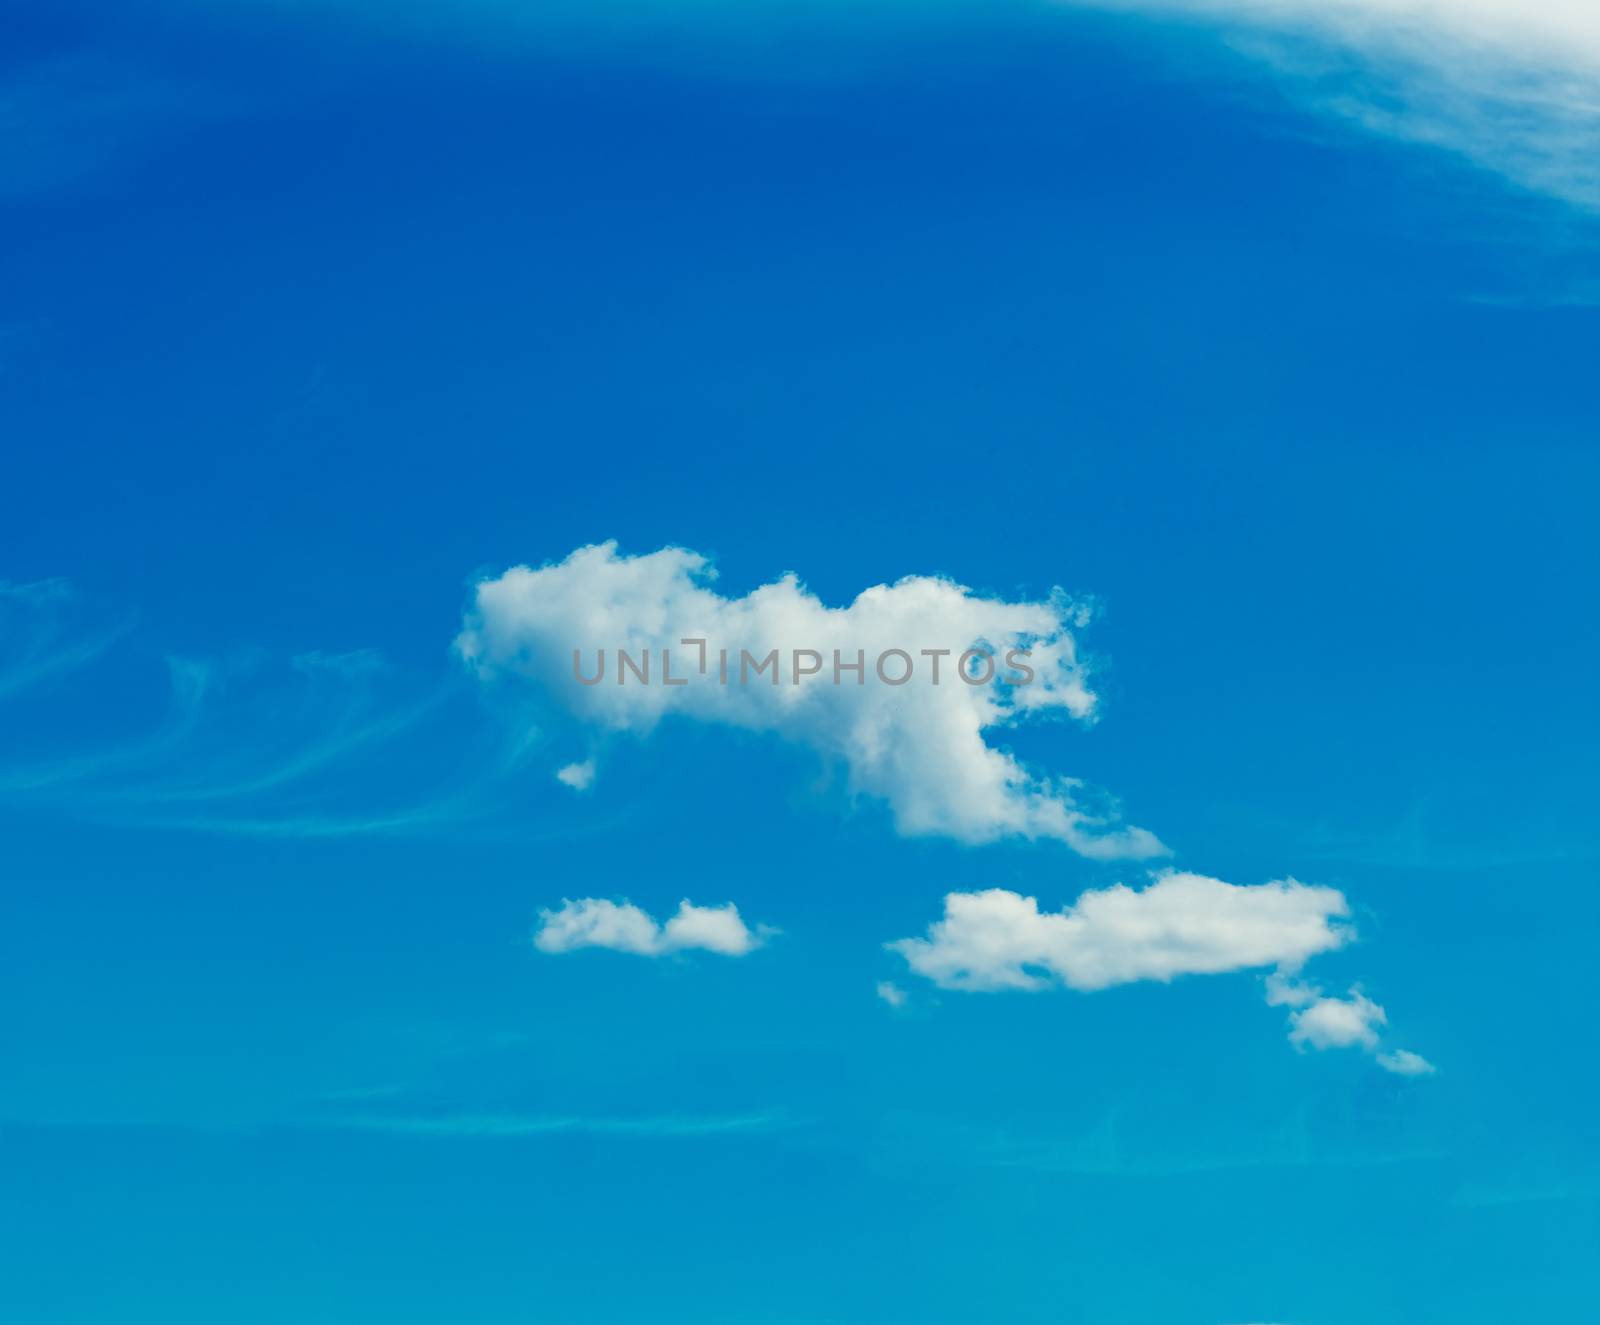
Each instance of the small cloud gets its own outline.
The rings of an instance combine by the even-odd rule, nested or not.
[[[1039,990],[1058,984],[1085,991],[1144,980],[1169,981],[1183,975],[1214,974],[1268,966],[1296,968],[1313,955],[1339,948],[1351,939],[1346,899],[1337,890],[1288,880],[1245,886],[1186,872],[1169,872],[1138,891],[1123,885],[1085,892],[1060,912],[1041,911],[1036,899],[1001,889],[947,895],[944,917],[930,926],[925,937],[903,939],[886,945],[904,957],[912,970],[944,988],[974,991]]]
[[[1414,1052],[1402,1049],[1389,1053],[1378,1054],[1376,1058],[1378,1065],[1387,1071],[1398,1075],[1411,1077],[1435,1075],[1437,1068],[1427,1060]]]
[[[886,944],[905,959],[910,969],[945,989],[980,992],[1043,990],[1062,987],[1088,992],[1140,981],[1169,983],[1181,977],[1273,968],[1263,981],[1267,1004],[1289,1008],[1289,1039],[1297,1049],[1359,1048],[1377,1057],[1386,1071],[1425,1076],[1432,1066],[1408,1050],[1379,1055],[1381,1029],[1388,1023],[1385,1010],[1354,986],[1345,998],[1331,996],[1297,974],[1310,958],[1342,948],[1354,938],[1347,899],[1336,889],[1285,879],[1257,885],[1238,885],[1190,872],[1167,871],[1137,890],[1121,884],[1086,891],[1060,911],[1042,910],[1035,898],[1003,889],[946,895],[943,915],[923,935]],[[893,1007],[906,995],[887,981],[876,992]]]
[[[1384,1008],[1362,994],[1358,987],[1352,987],[1347,998],[1328,997],[1318,985],[1297,980],[1291,975],[1279,970],[1265,979],[1266,1000],[1270,1006],[1289,1006],[1290,1042],[1300,1049],[1358,1048],[1370,1054],[1382,1069],[1403,1076],[1430,1076],[1437,1070],[1426,1059],[1406,1049],[1379,1053],[1380,1030],[1389,1021]]]
[[[905,1005],[908,1000],[907,992],[891,981],[879,981],[875,987],[876,996],[893,1008],[899,1008]]]
[[[1376,1048],[1379,1028],[1387,1023],[1387,1016],[1383,1008],[1353,988],[1348,999],[1319,996],[1291,1014],[1290,1040],[1296,1047],[1322,1049],[1351,1047]]]
[[[719,906],[697,906],[684,898],[675,914],[662,924],[641,908],[626,901],[618,902],[600,898],[564,899],[560,909],[541,911],[541,925],[534,939],[535,946],[545,953],[560,954],[591,946],[643,956],[658,956],[694,948],[733,957],[746,955],[760,946],[777,931],[765,925],[748,928],[732,902]]]
[[[666,950],[701,949],[729,956],[742,956],[757,948],[776,931],[766,926],[759,926],[753,931],[744,924],[735,905],[731,903],[718,907],[697,907],[685,899],[680,902],[678,912],[666,922],[662,930],[662,945]]]
[[[1281,970],[1270,973],[1265,980],[1265,996],[1269,1006],[1303,1007],[1312,1002],[1319,996],[1320,991],[1316,986],[1296,980]]]
[[[576,791],[585,791],[592,785],[596,775],[596,767],[594,759],[590,759],[566,765],[556,771],[555,777],[560,782]]]

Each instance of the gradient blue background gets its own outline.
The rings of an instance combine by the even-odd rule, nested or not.
[[[123,626],[114,646],[0,701],[0,1312],[14,1322],[312,1325],[697,1322],[1481,1325],[1586,1318],[1600,1292],[1594,1045],[1596,312],[1559,292],[1594,278],[1590,222],[1449,160],[1306,115],[1203,32],[1024,6],[864,10],[830,32],[782,13],[516,21],[492,5],[426,24],[386,22],[378,5],[251,7],[11,5],[3,61],[0,578],[69,580],[62,639]],[[1247,975],[1040,997],[939,994],[906,978],[881,942],[923,929],[950,888],[1017,887],[1050,906],[1136,870],[1087,864],[1060,847],[906,841],[775,742],[680,726],[617,748],[586,798],[553,783],[554,746],[498,773],[506,724],[448,655],[471,576],[614,536],[632,553],[675,542],[713,555],[731,594],[794,569],[830,604],[903,573],[945,573],[986,592],[1094,594],[1105,720],[1014,732],[1020,756],[1110,789],[1191,868],[1246,884],[1290,874],[1347,891],[1364,940],[1318,965],[1329,983],[1358,978],[1439,1076],[1406,1082],[1356,1054],[1296,1055]],[[538,956],[527,941],[539,907],[583,894],[737,903],[784,935],[744,961]],[[161,746],[170,655],[226,678],[195,733]],[[308,697],[293,657],[362,650],[387,660],[348,693]],[[889,977],[915,994],[898,1014],[871,995]],[[327,751],[374,715],[393,728]]]

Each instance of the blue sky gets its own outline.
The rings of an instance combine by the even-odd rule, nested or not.
[[[16,5],[0,65],[0,420],[10,443],[0,497],[0,1027],[0,1309],[20,1322],[593,1323],[1315,1325],[1584,1319],[1599,1291],[1591,1007],[1595,887],[1595,197],[1581,145],[1600,38],[1585,15],[1543,4],[1503,42],[1504,6],[1473,0],[1459,28],[1417,29],[1404,0],[1333,0],[1304,19],[1214,5],[556,6],[194,3]],[[792,572],[794,629],[885,630],[855,596],[887,584],[915,634],[968,612],[992,636],[1048,612],[1072,659],[1050,706],[977,718],[978,692],[864,689],[798,714],[688,699],[654,722],[645,690],[603,713],[543,665],[602,599],[626,622],[722,614]],[[1097,899],[1195,875],[1202,906],[1316,905],[1305,963],[1245,957],[1220,919],[1209,974],[1092,920]],[[1030,990],[995,988],[1011,967],[938,966],[959,945],[948,896],[1037,900],[1017,931]],[[563,901],[637,906],[610,947],[559,938]],[[1341,1041],[1292,1019],[1380,1005]],[[483,596],[515,566],[545,567],[526,601]],[[525,648],[464,658],[461,634],[494,627]],[[1102,845],[1133,826],[1160,840],[1166,856]],[[728,916],[661,929],[686,899]],[[1071,710],[1066,680],[1085,677],[1093,712]],[[1385,1071],[1401,1049],[1437,1070]]]

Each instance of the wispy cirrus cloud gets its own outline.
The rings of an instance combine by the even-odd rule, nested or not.
[[[26,583],[0,582],[0,701],[89,665],[131,628],[127,619],[82,623],[80,601],[68,581],[56,579]]]
[[[590,1134],[623,1138],[687,1138],[766,1133],[795,1125],[787,1115],[778,1112],[720,1115],[605,1116],[510,1113],[501,1112],[428,1114],[378,1113],[334,1114],[315,1120],[315,1127],[381,1133],[399,1136],[453,1139],[511,1139],[572,1134]]]
[[[803,1126],[804,1120],[780,1109],[739,1113],[619,1114],[537,1112],[508,1108],[477,1109],[404,1106],[403,1091],[387,1087],[323,1097],[327,1104],[373,1106],[361,1109],[331,1110],[288,1116],[208,1118],[98,1118],[65,1122],[7,1118],[9,1127],[93,1129],[155,1129],[219,1133],[272,1130],[353,1132],[442,1140],[511,1140],[580,1135],[643,1141],[766,1135]],[[393,1098],[393,1109],[376,1107]]]
[[[469,687],[455,677],[421,687],[372,651],[308,652],[285,658],[250,651],[223,658],[160,657],[134,636],[126,616],[101,612],[64,582],[0,586],[0,720],[7,737],[0,765],[0,803],[109,823],[259,836],[316,837],[427,831],[467,825],[499,809],[537,743],[523,726],[461,720],[478,708]],[[117,694],[138,694],[137,702],[110,705],[99,722],[107,678],[115,676]]]
[[[168,141],[176,141],[197,123],[209,122],[237,108],[238,87],[224,90],[220,81],[189,73],[180,77],[105,50],[77,49],[0,70],[0,196],[17,198],[82,187],[128,173]]]
[[[1530,190],[1600,211],[1600,164],[1592,147],[1600,128],[1600,9],[1589,0],[1012,0],[1006,7],[1019,23],[1053,10],[1101,10],[1166,24],[1180,21],[1214,31],[1229,47],[1261,64],[1295,103],[1378,134],[1454,153]],[[632,0],[601,6],[566,0],[532,6],[512,0],[439,0],[398,7],[357,0],[251,0],[256,9],[281,12],[284,22],[329,21],[436,42],[442,35],[470,43],[526,44],[530,51],[592,50],[613,43],[633,54],[648,47],[662,58],[700,62],[745,76],[783,78],[802,68],[810,77],[876,62],[901,47],[906,38],[994,18],[997,6],[970,0],[931,4],[900,0],[812,0],[753,0],[735,5],[693,0],[668,5]],[[102,93],[97,74],[85,113],[127,97],[116,80]]]
[[[1180,18],[1216,27],[1236,50],[1261,61],[1278,75],[1286,92],[1300,103],[1386,136],[1450,151],[1531,190],[1600,211],[1600,48],[1600,7],[1587,0],[1066,0],[1071,3],[1167,19]]]

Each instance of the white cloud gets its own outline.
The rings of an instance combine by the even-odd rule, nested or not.
[[[596,773],[596,763],[592,758],[587,760],[566,765],[558,769],[555,775],[558,781],[575,790],[580,791],[588,789],[593,783]]]
[[[1385,1010],[1356,990],[1350,990],[1350,998],[1344,999],[1318,995],[1290,1014],[1290,1041],[1297,1046],[1318,1049],[1357,1047],[1372,1050],[1378,1045],[1378,1029],[1388,1023]]]
[[[1346,999],[1328,996],[1316,985],[1298,980],[1282,972],[1274,972],[1264,981],[1267,1003],[1291,1008],[1289,1040],[1298,1048],[1320,1050],[1356,1047],[1374,1056],[1376,1063],[1386,1071],[1405,1076],[1433,1075],[1437,1069],[1419,1054],[1403,1049],[1380,1053],[1380,1031],[1389,1022],[1384,1008],[1365,996],[1358,987],[1349,989]]]
[[[675,914],[662,924],[642,909],[630,903],[597,898],[565,899],[560,909],[541,911],[541,924],[533,943],[543,952],[558,954],[592,946],[649,957],[691,949],[700,949],[728,956],[743,956],[760,946],[774,931],[765,926],[747,927],[733,902],[719,907],[697,907],[684,898]]]
[[[908,999],[906,991],[892,981],[881,981],[876,984],[875,989],[876,996],[895,1009],[904,1006]]]
[[[1337,890],[1287,879],[1258,885],[1236,885],[1194,873],[1166,872],[1138,891],[1123,885],[1085,892],[1061,912],[1041,912],[1035,898],[1000,889],[946,895],[943,918],[930,926],[925,937],[898,940],[885,946],[902,956],[912,970],[944,988],[967,991],[1038,990],[1061,986],[1089,992],[1125,983],[1273,967],[1263,981],[1267,1003],[1289,1008],[1289,1040],[1299,1049],[1359,1048],[1375,1055],[1380,1067],[1404,1075],[1431,1075],[1432,1065],[1408,1050],[1379,1054],[1379,1030],[1388,1023],[1385,1010],[1353,987],[1346,998],[1332,997],[1296,975],[1310,958],[1342,947],[1355,938],[1345,897]]]
[[[1376,1058],[1378,1065],[1387,1071],[1404,1076],[1423,1076],[1434,1075],[1437,1070],[1435,1066],[1423,1057],[1411,1051],[1402,1049],[1387,1053],[1379,1053]]]
[[[732,902],[719,907],[695,907],[685,899],[674,916],[669,919],[663,928],[662,940],[664,948],[669,951],[692,948],[702,949],[730,956],[742,956],[760,946],[774,931],[769,927],[759,925],[753,933],[744,923]]]
[[[482,677],[513,677],[537,685],[588,725],[644,737],[669,713],[780,735],[843,764],[854,792],[887,802],[900,832],[982,842],[1005,836],[1061,840],[1091,858],[1146,857],[1165,853],[1155,836],[1088,807],[1078,781],[1035,772],[987,742],[984,734],[1037,713],[1061,713],[1089,722],[1097,708],[1073,633],[1087,621],[1087,611],[1058,593],[1044,601],[1009,602],[980,596],[949,580],[918,576],[864,590],[845,608],[828,608],[791,574],[734,599],[709,588],[715,573],[696,552],[672,547],[630,558],[608,543],[576,550],[561,563],[513,569],[478,584],[457,650]],[[954,674],[957,655],[979,641],[996,653],[999,675],[1019,675],[1003,665],[1007,649],[1028,649],[1035,680],[1026,685],[968,685]],[[909,684],[889,685],[875,673],[874,662],[888,650],[905,650],[915,671]],[[650,654],[651,681],[619,680],[618,649]],[[745,649],[757,662],[778,649],[779,684],[740,667]],[[794,680],[794,650],[815,650],[821,672]],[[591,677],[603,648],[606,678],[594,686],[579,683],[574,664]],[[846,666],[865,656],[863,677],[833,669],[835,653]],[[673,684],[663,684],[662,651],[670,653]],[[720,650],[728,650],[728,684],[720,683]],[[681,640],[707,640],[703,669],[698,648]],[[904,664],[890,658],[886,674],[893,680]],[[936,661],[922,650],[949,650]]]
[[[1267,1003],[1272,1006],[1302,1007],[1314,1001],[1321,992],[1314,986],[1298,981],[1282,970],[1273,972],[1266,977],[1264,984]]]
[[[1122,885],[1083,893],[1073,905],[1058,913],[1040,912],[1036,899],[1001,889],[946,895],[944,918],[931,925],[926,938],[903,939],[889,944],[915,971],[945,988],[968,990],[1039,989],[1058,983],[1084,991],[1141,980],[1167,981],[1185,974],[1212,974],[1266,966],[1295,968],[1314,955],[1340,947],[1352,937],[1345,898],[1336,890],[1287,880],[1245,887],[1195,874],[1173,872],[1136,891]]]
[[[1193,16],[1222,25],[1240,49],[1266,60],[1289,79],[1287,86],[1318,107],[1392,136],[1457,152],[1519,184],[1591,207],[1600,207],[1600,155],[1593,147],[1600,133],[1600,7],[1591,0],[1077,0],[1098,7]]]

